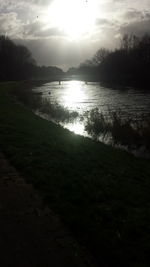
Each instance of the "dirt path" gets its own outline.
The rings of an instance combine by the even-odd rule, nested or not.
[[[46,207],[43,206],[40,199],[31,185],[26,184],[24,180],[8,162],[2,153],[0,153],[0,266],[5,267],[7,266],[12,267],[38,267],[36,266],[44,267],[48,266],[55,267],[76,267],[95,266],[86,259],[84,253],[77,252],[78,250],[75,241],[70,236],[67,231],[53,212]]]

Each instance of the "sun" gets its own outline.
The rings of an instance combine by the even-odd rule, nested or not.
[[[49,22],[53,27],[57,27],[58,28],[72,39],[79,39],[83,37],[86,34],[90,33],[93,29],[96,17],[96,10],[94,5],[93,0],[55,0],[51,5],[48,10],[48,14]]]

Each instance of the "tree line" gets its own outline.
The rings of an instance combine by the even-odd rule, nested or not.
[[[120,47],[113,51],[104,48],[100,48],[95,54],[92,59],[86,61],[82,63],[76,68],[70,68],[66,74],[67,76],[73,75],[77,75],[86,80],[107,82],[108,83],[131,85],[142,87],[148,87],[150,82],[150,77],[149,73],[150,67],[150,35],[145,35],[141,37],[126,34],[122,38],[120,42]],[[51,66],[38,66],[30,51],[26,47],[22,45],[18,45],[8,38],[4,36],[0,36],[0,81],[16,80],[37,79],[44,79],[49,80],[60,79],[65,75],[63,71],[59,68]]]
[[[47,66],[37,66],[36,62],[28,48],[22,45],[18,45],[16,44],[11,40],[7,37],[3,36],[0,36],[0,81],[18,80],[35,79],[53,79],[54,77],[63,75],[63,71],[59,68],[50,66],[46,67]]]
[[[150,82],[150,77],[149,73],[150,67],[150,35],[145,35],[141,37],[125,34],[121,40],[119,49],[114,50],[116,51],[111,51],[104,48],[99,49],[93,57],[93,58],[84,62],[77,68],[71,68],[67,71],[69,75],[84,75],[87,79],[92,80],[96,80],[111,83],[119,84],[140,86],[144,87],[148,87]]]

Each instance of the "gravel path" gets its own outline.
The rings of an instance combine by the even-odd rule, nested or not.
[[[15,169],[11,166],[2,153],[0,153],[0,266],[5,267],[7,266],[12,267],[38,267],[36,266],[44,267],[48,266],[55,267],[76,267],[95,266],[85,257],[85,253],[79,252],[78,253],[77,244],[71,237],[56,215],[49,209],[43,205],[37,194],[31,185],[25,183],[24,179],[19,175]]]

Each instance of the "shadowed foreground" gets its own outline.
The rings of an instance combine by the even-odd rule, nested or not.
[[[6,267],[7,266],[20,266],[24,267],[45,266],[43,267],[50,266],[56,267],[61,266],[74,266],[83,267],[88,265],[80,258],[84,258],[78,252],[77,244],[71,239],[57,217],[51,210],[43,206],[39,198],[31,185],[26,184],[24,180],[16,171],[13,167],[12,168],[0,152],[0,266]]]
[[[150,261],[149,253],[150,249],[150,168],[149,160],[138,159],[129,154],[105,145],[74,134],[51,122],[42,119],[33,114],[30,110],[18,104],[15,99],[9,94],[13,87],[19,87],[22,91],[22,83],[6,83],[0,85],[0,148],[7,157],[13,166],[21,173],[28,183],[32,184],[46,205],[56,213],[82,246],[85,246],[96,259],[99,267],[150,267]],[[56,230],[57,223],[51,223],[53,216],[48,219],[41,218],[41,208],[35,203],[35,208],[29,205],[35,201],[30,198],[30,193],[24,196],[23,190],[28,191],[24,186],[19,188],[13,183],[9,190],[6,186],[7,194],[3,192],[4,200],[6,195],[12,196],[13,202],[10,198],[9,204],[15,203],[16,199],[18,204],[14,204],[14,208],[10,206],[9,213],[2,216],[8,218],[7,223],[3,223],[7,229],[1,232],[7,232],[11,226],[11,233],[17,232],[20,240],[24,240],[23,244],[26,248],[27,252],[22,249],[22,254],[19,259],[27,259],[26,255],[28,254],[30,259],[32,255],[36,255],[39,266],[47,266],[43,261],[49,253],[51,262],[53,258],[51,254],[56,258],[56,265],[51,263],[50,266],[56,266],[61,262],[61,266],[73,266],[72,259],[66,247],[70,247],[72,243],[70,240],[68,246],[61,243],[65,235]],[[9,245],[6,256],[8,257],[10,249],[18,240],[13,233],[14,241],[9,240]],[[17,230],[13,230],[15,224],[9,222],[16,222],[17,218],[15,212],[16,208],[19,215]],[[31,247],[34,247],[33,252],[29,252]],[[34,262],[28,266],[35,266]],[[10,213],[14,219],[10,219]],[[52,252],[51,247],[56,248]],[[82,266],[79,264],[73,263],[77,266]],[[48,247],[50,252],[46,252]],[[17,250],[21,247],[19,244]],[[12,248],[16,251],[16,247]]]

